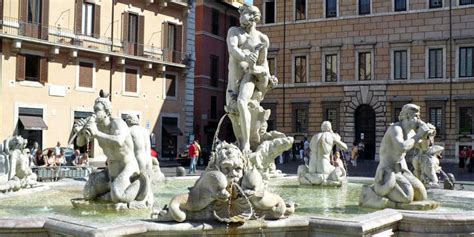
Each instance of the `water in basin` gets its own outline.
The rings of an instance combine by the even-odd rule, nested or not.
[[[73,218],[82,221],[88,221],[98,223],[106,223],[136,219],[146,219],[150,217],[150,211],[123,211],[118,213],[111,211],[88,211],[73,209],[69,199],[82,197],[83,183],[75,183],[71,185],[54,185],[50,189],[32,194],[21,195],[9,198],[3,198],[0,202],[0,217],[33,217],[46,216],[51,217],[64,216]],[[299,204],[294,215],[305,216],[324,216],[338,218],[348,218],[376,211],[372,209],[361,208],[357,205],[362,183],[350,183],[340,188],[305,186],[299,186],[296,179],[271,180],[270,191],[280,194],[284,200],[295,202]],[[430,192],[430,199],[441,202],[442,207],[431,212],[443,212],[474,211],[474,205],[471,205],[474,199],[474,192],[460,191],[446,193],[441,190]],[[154,187],[157,205],[161,207],[169,202],[174,195],[187,192],[188,188],[193,185],[195,179],[174,179]]]

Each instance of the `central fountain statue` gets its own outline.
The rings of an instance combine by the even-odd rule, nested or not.
[[[399,116],[399,122],[394,123],[389,126],[382,140],[380,147],[380,161],[376,171],[373,185],[369,186],[364,186],[360,196],[359,205],[364,207],[379,208],[383,208],[387,207],[405,209],[432,209],[438,207],[438,203],[427,200],[427,192],[422,182],[409,170],[405,159],[406,153],[417,145],[430,137],[430,134],[437,132],[432,125],[431,127],[420,119],[420,107],[414,104],[407,104],[403,106]]]
[[[266,93],[277,85],[278,81],[276,77],[271,75],[268,68],[267,55],[269,40],[267,36],[256,29],[256,24],[261,18],[260,12],[257,7],[244,5],[239,9],[240,17],[240,27],[231,27],[228,32],[227,41],[229,55],[229,76],[227,88],[225,109],[227,113],[220,121],[216,133],[216,138],[221,124],[227,114],[230,118],[237,143],[231,144],[214,139],[213,151],[207,168],[188,193],[175,196],[168,205],[152,214],[152,218],[158,221],[175,221],[182,222],[188,220],[216,219],[222,222],[243,222],[251,218],[279,219],[287,217],[294,212],[295,204],[287,203],[278,195],[267,191],[267,183],[276,157],[292,147],[294,139],[276,131],[267,131],[267,121],[272,111],[263,108],[260,104]]]

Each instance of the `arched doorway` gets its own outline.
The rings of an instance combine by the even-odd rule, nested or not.
[[[364,151],[360,154],[359,159],[374,160],[375,156],[376,144],[376,114],[373,108],[370,105],[364,104],[358,107],[355,111],[354,117],[355,121],[355,141],[364,143]]]

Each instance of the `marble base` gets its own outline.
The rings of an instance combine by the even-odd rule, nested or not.
[[[102,211],[106,210],[111,211],[134,210],[143,209],[151,209],[152,207],[153,206],[147,205],[145,201],[135,201],[128,203],[114,203],[105,201],[93,200],[95,201],[90,200],[86,200],[82,198],[77,198],[75,199],[71,199],[71,202],[74,208],[82,209],[87,210],[91,210]]]
[[[388,208],[398,209],[405,210],[430,210],[438,208],[441,205],[437,202],[429,200],[419,201],[415,201],[408,203],[399,203],[393,202],[386,198],[380,196],[375,193],[372,187],[368,185],[364,185],[362,189],[361,194],[359,201],[359,206],[363,207],[379,209]]]

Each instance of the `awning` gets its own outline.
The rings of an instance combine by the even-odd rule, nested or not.
[[[183,135],[183,133],[176,125],[172,125],[164,124],[163,127],[166,132],[171,135],[177,136],[178,135]]]
[[[25,129],[26,130],[47,130],[48,128],[47,126],[41,117],[31,116],[26,116],[22,115],[24,116],[19,116],[19,118]]]

